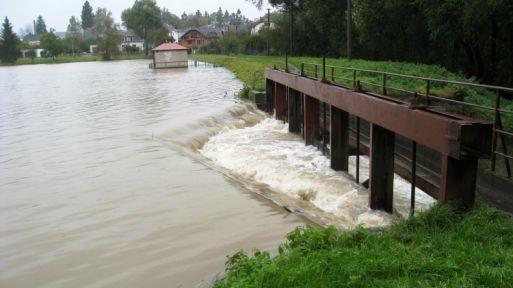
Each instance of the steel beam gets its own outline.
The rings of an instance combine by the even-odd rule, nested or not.
[[[371,124],[371,132],[370,167],[369,189],[370,191],[369,202],[370,209],[382,209],[389,213],[393,213],[393,191],[394,169],[394,154],[395,134],[388,130],[375,124]]]
[[[333,106],[329,106],[331,107],[330,127],[331,131],[330,130],[331,164],[331,168],[336,171],[348,171],[349,147],[349,113],[341,110]]]
[[[287,110],[288,108],[286,94],[286,86],[283,85],[279,83],[276,83],[275,90],[275,113],[276,119],[285,121],[287,117]]]
[[[304,95],[304,137],[306,145],[313,145],[315,138],[318,133],[320,124],[319,109],[319,101],[311,96]]]
[[[438,200],[442,202],[446,202],[452,200],[460,200],[465,206],[469,207],[475,202],[475,193],[477,174],[478,159],[475,157],[465,157],[458,160],[446,155],[442,155],[442,159],[440,185],[440,190]]]
[[[275,82],[269,79],[267,79],[266,82],[266,112],[271,113],[273,113],[274,109],[275,96]]]
[[[492,128],[492,124],[459,116],[449,115],[437,111],[420,109],[413,109],[401,101],[379,96],[356,92],[349,89],[305,77],[276,70],[267,69],[265,73],[266,77],[317,99],[384,128],[418,143],[456,159],[468,153],[486,155],[490,155]]]
[[[289,132],[294,133],[301,133],[301,122],[300,115],[301,117],[300,107],[301,109],[300,100],[300,93],[295,90],[291,88],[288,88],[288,105],[289,127]]]

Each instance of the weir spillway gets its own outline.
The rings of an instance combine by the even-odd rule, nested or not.
[[[299,133],[303,136],[306,145],[313,145],[317,139],[325,143],[329,140],[331,167],[336,171],[347,171],[349,156],[353,153],[359,154],[367,151],[361,146],[360,120],[369,122],[368,152],[370,161],[370,174],[368,182],[370,208],[393,212],[392,200],[394,172],[412,181],[412,192],[416,186],[422,189],[439,201],[459,200],[466,205],[471,205],[475,202],[476,179],[479,158],[488,158],[491,154],[493,123],[437,110],[431,107],[415,106],[409,102],[376,93],[365,93],[359,90],[357,84],[353,89],[325,81],[274,69],[267,69],[265,73],[266,81],[266,112],[274,113],[277,119],[288,121],[290,132]],[[439,160],[438,183],[433,183],[432,179],[416,174],[417,144],[436,152],[440,155]],[[411,170],[402,169],[395,161],[395,142],[396,136],[411,142],[411,154],[408,160],[411,164]],[[356,118],[356,139],[351,139],[350,115]],[[351,142],[355,142],[354,149],[351,149]],[[330,115],[328,123],[326,114]],[[359,183],[358,172],[356,178]]]

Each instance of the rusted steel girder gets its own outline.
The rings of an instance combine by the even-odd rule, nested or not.
[[[467,207],[472,205],[475,200],[475,193],[466,193],[469,191],[475,191],[477,174],[478,158],[470,156],[457,160],[449,156],[442,156],[442,159],[440,188],[438,200],[445,202],[451,200],[459,200]]]
[[[389,213],[393,213],[393,193],[394,171],[394,157],[395,135],[393,132],[379,126],[375,124],[371,124],[370,139],[370,143],[371,147],[370,152],[370,167],[369,188],[370,193],[369,200],[369,205],[371,209],[380,209]]]
[[[289,132],[296,133],[301,133],[301,122],[302,122],[300,118],[301,116],[301,105],[300,101],[301,101],[300,93],[291,88],[288,88],[288,108],[289,128]]]
[[[288,108],[286,92],[287,87],[279,83],[276,83],[275,86],[275,105],[276,119],[286,121],[287,119],[287,112]]]
[[[490,155],[491,148],[492,124],[431,110],[411,109],[407,104],[386,98],[353,91],[349,89],[301,76],[272,69],[266,69],[265,74],[266,78],[274,81],[308,95],[318,100],[334,106],[345,111],[432,149],[455,159],[459,159],[468,154],[481,157]]]
[[[266,112],[269,113],[273,113],[274,109],[275,95],[275,82],[271,80],[267,79],[266,82]]]
[[[349,113],[342,110],[333,106],[330,106],[331,111],[330,124],[330,138],[331,136],[330,143],[331,149],[330,153],[331,157],[331,168],[336,171],[348,171],[349,147]]]
[[[305,94],[304,97],[304,139],[306,145],[313,145],[320,126],[319,109],[319,100],[310,96]]]

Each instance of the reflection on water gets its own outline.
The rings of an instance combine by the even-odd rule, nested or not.
[[[229,125],[242,126],[259,121],[257,113],[234,107],[234,94],[242,86],[223,68],[200,68],[154,71],[147,68],[147,60],[10,67],[0,67],[0,287],[193,287],[215,277],[224,267],[225,256],[241,249],[271,249],[281,242],[285,233],[304,223],[305,219],[278,208],[231,179],[203,164],[174,145],[184,137],[197,140],[196,149],[206,140],[204,135],[187,135],[199,122],[203,128],[218,125],[207,121],[211,115],[221,115],[225,110],[233,118],[241,118]]]

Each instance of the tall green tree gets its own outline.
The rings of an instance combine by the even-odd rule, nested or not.
[[[178,28],[184,28],[182,20],[176,15],[170,12],[168,9],[164,8],[163,8],[161,12],[161,17],[164,24],[172,25],[173,27]]]
[[[64,46],[63,48],[62,42],[55,34],[55,33],[54,29],[49,29],[51,30],[47,33],[43,34],[41,37],[41,45],[42,47],[45,51],[45,55],[48,57],[53,57],[53,58],[57,57],[60,53],[62,53]]]
[[[48,32],[45,21],[41,15],[39,15],[36,21],[36,25],[35,32],[36,35],[42,35]]]
[[[94,18],[93,9],[88,1],[84,1],[86,2],[83,5],[81,15],[82,27],[84,30],[90,28],[92,28],[94,24]]]
[[[71,44],[71,48],[70,52],[74,53],[80,50],[79,47],[80,42],[82,39],[82,34],[81,23],[77,20],[75,16],[72,16],[69,21],[69,22],[66,33],[66,39],[69,44]]]
[[[13,31],[12,25],[9,21],[6,16],[2,25],[2,29],[0,37],[0,60],[4,63],[15,63],[19,55],[19,50],[18,48],[20,41],[16,34]]]
[[[111,13],[104,8],[98,8],[96,13],[93,31],[98,35],[97,40],[98,50],[103,56],[104,60],[111,60],[112,56],[116,55],[120,53],[119,46],[122,41],[117,25],[115,24]]]
[[[132,7],[123,11],[121,17],[124,25],[129,29],[133,29],[137,35],[144,39],[145,56],[148,56],[149,48],[150,45],[155,43],[158,37],[158,31],[162,31],[163,25],[160,8],[157,5],[155,0],[136,0]]]

